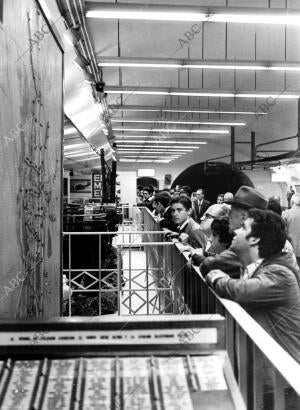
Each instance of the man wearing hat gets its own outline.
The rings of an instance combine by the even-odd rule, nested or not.
[[[267,208],[268,200],[260,193],[252,187],[245,186],[241,186],[236,193],[233,199],[226,202],[231,205],[231,210],[229,216],[229,230],[232,234],[237,228],[238,230],[249,216],[249,210],[254,208],[264,210]],[[200,267],[201,272],[204,276],[213,269],[220,269],[233,277],[240,277],[243,268],[242,264],[230,247],[229,249],[213,257],[212,256],[205,258]]]

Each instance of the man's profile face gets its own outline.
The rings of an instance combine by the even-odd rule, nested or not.
[[[205,213],[201,219],[200,225],[200,229],[205,233],[208,235],[210,234],[211,230],[211,225],[214,219],[212,216],[206,213]]]
[[[155,207],[157,212],[162,215],[164,213],[165,209],[165,208],[160,202],[156,202],[156,206]]]
[[[186,221],[189,216],[189,210],[188,210],[180,203],[176,203],[172,204],[172,215],[174,223],[180,225]]]
[[[248,218],[242,223],[241,227],[235,230],[235,235],[232,242],[231,247],[238,251],[240,256],[246,264],[248,264],[255,261],[252,255],[251,256],[251,251],[252,247],[250,243],[251,239],[250,238],[252,228],[253,220],[252,218]]]
[[[198,189],[196,192],[196,196],[199,201],[201,201],[204,197],[203,191],[202,189]]]
[[[148,191],[143,191],[143,196],[144,200],[147,200],[150,196],[150,195]]]
[[[232,233],[237,229],[241,227],[241,226],[244,221],[246,212],[244,209],[236,207],[233,205],[230,212],[229,217],[229,231]]]

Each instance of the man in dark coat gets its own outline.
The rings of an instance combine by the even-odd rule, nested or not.
[[[273,212],[254,209],[249,211],[249,217],[236,232],[236,236],[233,240],[231,249],[244,267],[252,263],[260,261],[255,271],[246,279],[234,279],[220,269],[213,270],[206,276],[206,280],[214,289],[218,295],[235,301],[241,304],[256,321],[292,356],[300,363],[300,288],[299,271],[297,265],[289,254],[282,252],[286,239],[286,231],[285,224],[281,217]]]
[[[194,217],[197,223],[200,223],[201,219],[201,218],[205,212],[209,207],[210,206],[210,202],[204,199],[204,193],[203,189],[198,189],[196,192],[196,198],[193,202]]]

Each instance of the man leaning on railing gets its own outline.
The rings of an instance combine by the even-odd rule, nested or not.
[[[219,269],[211,270],[206,276],[207,283],[222,297],[234,300],[242,305],[246,311],[288,352],[300,363],[300,287],[299,270],[291,255],[282,251],[286,238],[286,230],[285,225],[281,217],[273,212],[254,209],[249,211],[249,216],[238,230],[230,248],[243,267],[257,263],[256,269],[250,273],[246,274],[240,279],[236,279]]]

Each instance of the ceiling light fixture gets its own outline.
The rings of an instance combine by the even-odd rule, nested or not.
[[[300,26],[300,13],[298,9],[293,9],[289,10],[283,9],[266,9],[246,7],[233,7],[229,9],[225,7],[209,6],[190,6],[186,5],[182,6],[161,4],[162,5],[147,4],[147,8],[141,4],[111,3],[104,3],[86,2],[86,17],[90,18],[113,19],[149,20],[160,21],[179,21],[200,22],[207,21],[211,22],[267,24],[294,25]]]
[[[208,90],[199,91],[198,89],[189,89],[158,87],[138,87],[140,88],[126,86],[122,87],[116,86],[109,86],[105,91],[109,94],[153,95],[166,95],[183,96],[206,97],[238,98],[258,98],[291,99],[298,99],[300,96],[299,92],[295,92],[275,91],[256,91],[252,92],[248,91],[230,91]]]
[[[150,144],[154,144],[152,143],[159,144],[170,144],[193,145],[205,145],[208,143],[205,141],[186,141],[184,140],[180,141],[176,140],[172,140],[166,139],[165,141],[153,140],[129,140],[123,139],[125,140],[115,140],[115,143],[119,144],[122,143],[133,143],[138,144],[136,143]]]
[[[130,105],[126,106],[122,105],[110,105],[110,109],[112,113],[120,111],[149,112],[158,112],[181,113],[195,113],[203,114],[201,113],[208,114],[227,114],[231,115],[235,114],[244,115],[267,115],[267,112],[257,111],[249,111],[237,110],[231,109],[231,110],[212,108],[208,109],[208,108],[201,109],[195,108],[183,109],[185,108],[163,108],[152,106],[136,106]]]
[[[159,129],[153,128],[141,128],[143,129],[135,128],[115,128],[111,129],[114,131],[139,132],[147,132],[172,133],[189,133],[210,134],[229,134],[229,130],[223,130],[203,129],[185,129],[163,128]]]
[[[178,69],[206,69],[229,70],[246,70],[269,71],[300,71],[300,67],[299,63],[291,61],[261,61],[257,60],[253,61],[243,60],[210,60],[188,59],[177,59],[173,58],[169,59],[157,58],[146,58],[124,57],[99,57],[98,65],[102,67],[116,67],[139,68],[155,68]]]
[[[244,122],[232,122],[210,121],[182,121],[160,120],[148,120],[116,119],[112,119],[111,122],[114,123],[146,123],[169,124],[173,124],[194,125],[204,125],[235,126],[244,126],[247,124]]]

